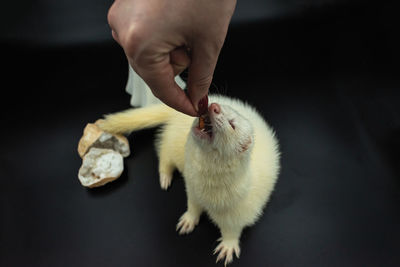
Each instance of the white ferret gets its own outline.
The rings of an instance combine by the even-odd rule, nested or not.
[[[243,102],[226,97],[211,95],[207,114],[205,119],[206,125],[200,129],[198,118],[194,118],[178,112],[162,104],[129,110],[106,116],[105,120],[99,125],[103,130],[113,133],[126,133],[163,124],[162,128],[156,142],[159,160],[160,187],[166,190],[171,184],[173,172],[175,168],[181,172],[184,178],[187,195],[187,210],[181,217],[176,227],[180,234],[190,233],[198,223],[202,212],[206,212],[212,220],[219,228],[222,236],[214,254],[218,252],[217,262],[225,257],[225,265],[232,262],[234,253],[238,258],[240,253],[239,240],[243,228],[254,224],[262,213],[264,207],[273,189],[280,169],[279,160],[279,148],[274,133],[260,115],[251,107]]]

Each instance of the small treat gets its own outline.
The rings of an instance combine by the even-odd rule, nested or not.
[[[207,114],[208,108],[208,97],[207,95],[201,99],[198,104],[198,115],[201,116],[205,114],[206,112]]]
[[[199,127],[198,125],[199,129],[204,129],[205,127],[205,120],[204,116],[200,116],[199,119]]]
[[[199,129],[204,129],[205,125],[205,114],[207,113],[208,109],[208,97],[206,94],[206,96],[202,98],[199,102],[198,106],[199,122]]]

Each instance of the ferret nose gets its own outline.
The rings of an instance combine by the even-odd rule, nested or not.
[[[209,107],[208,109],[209,113],[212,113],[219,114],[221,110],[220,106],[216,103],[212,103]]]

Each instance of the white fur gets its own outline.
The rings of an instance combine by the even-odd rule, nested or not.
[[[220,245],[216,248],[215,253],[219,253],[218,260],[225,258],[225,264],[231,262],[234,254],[239,257],[239,239],[243,228],[254,224],[262,213],[264,207],[274,187],[279,171],[279,154],[278,143],[273,132],[259,114],[251,107],[238,100],[220,96],[210,96],[210,103],[215,102],[221,106],[221,112],[212,118],[214,135],[212,140],[202,139],[195,135],[193,129],[198,124],[198,120],[165,107],[166,116],[159,115],[160,119],[159,123],[165,123],[159,134],[156,144],[159,157],[159,167],[161,188],[165,189],[170,185],[173,171],[176,167],[183,175],[187,194],[187,201],[188,209],[181,218],[176,229],[182,234],[191,232],[197,224],[202,212],[206,212],[214,223],[219,227],[222,236]],[[124,127],[120,127],[120,123],[114,123],[120,119],[117,114],[108,116],[106,122],[101,127],[107,131],[107,122],[115,129],[119,127],[127,131],[131,131],[125,122]],[[153,109],[160,112],[160,108],[149,108],[149,112]],[[133,121],[140,118],[129,115]],[[143,116],[145,109],[137,112]],[[233,122],[235,129],[230,125],[229,121]],[[128,113],[125,113],[124,121]]]

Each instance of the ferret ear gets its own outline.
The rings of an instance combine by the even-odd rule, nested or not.
[[[248,150],[251,144],[252,144],[252,140],[251,137],[248,137],[248,138],[245,142],[240,144],[240,153],[242,153]]]

